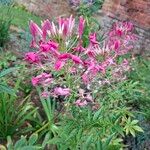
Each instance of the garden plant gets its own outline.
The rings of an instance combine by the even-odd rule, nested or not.
[[[132,55],[132,51],[138,39],[136,34],[134,25],[130,22],[125,21],[115,22],[110,30],[102,34],[100,25],[92,15],[102,6],[104,0],[84,0],[78,1],[70,0],[71,4],[77,8],[77,17],[72,16],[68,17],[59,17],[54,20],[43,20],[39,23],[41,19],[33,14],[28,13],[26,9],[21,8],[17,5],[1,7],[4,12],[10,7],[14,14],[19,14],[19,17],[6,19],[4,16],[0,24],[0,45],[2,48],[0,59],[1,59],[0,66],[0,149],[5,150],[78,150],[121,150],[128,149],[139,150],[143,148],[145,143],[142,141],[150,139],[149,127],[147,127],[148,121],[150,117],[149,104],[149,85],[150,81],[149,79],[150,65],[149,61],[136,58]],[[9,38],[9,29],[11,24],[16,25],[20,28],[26,29],[28,18],[34,19],[29,21],[29,30],[31,35],[24,35],[20,33],[19,37],[28,36],[27,42],[31,39],[29,51],[22,51],[20,59],[11,52],[5,52],[5,43],[7,43]],[[26,16],[22,22],[22,15],[23,12]]]
[[[127,97],[123,88],[127,83],[126,76],[126,72],[130,70],[130,62],[128,62],[128,53],[133,47],[136,36],[133,32],[134,28],[130,22],[121,22],[115,23],[111,31],[107,35],[104,41],[98,41],[96,33],[90,32],[86,46],[83,45],[84,29],[87,24],[85,19],[81,16],[77,24],[72,16],[68,18],[59,18],[56,23],[45,20],[40,27],[32,21],[30,23],[30,29],[32,36],[31,46],[39,51],[27,52],[24,59],[31,65],[31,71],[33,72],[32,85],[37,88],[44,111],[47,118],[44,126],[35,133],[48,132],[51,138],[47,143],[54,145],[59,149],[88,149],[109,149],[114,147],[118,149],[123,148],[122,137],[129,134],[135,135],[136,131],[144,132],[138,125],[138,120],[134,119],[134,112],[127,105]]]

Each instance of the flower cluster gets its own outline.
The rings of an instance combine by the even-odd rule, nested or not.
[[[132,44],[136,38],[132,32],[133,28],[132,24],[128,22],[120,22],[115,24],[105,41],[100,43],[97,39],[97,33],[89,33],[89,45],[86,47],[83,46],[83,38],[84,30],[86,23],[85,19],[81,16],[79,19],[78,24],[76,24],[75,19],[71,16],[68,18],[59,18],[57,22],[51,22],[48,20],[43,21],[40,27],[32,21],[30,23],[30,29],[32,36],[31,47],[37,48],[39,50],[35,52],[30,52],[25,55],[25,60],[32,65],[34,69],[36,69],[42,73],[36,77],[32,77],[32,82],[33,86],[40,86],[44,88],[43,97],[51,96],[56,97],[61,96],[68,97],[74,94],[76,95],[76,102],[73,103],[79,106],[84,106],[89,104],[87,103],[95,103],[92,97],[92,93],[93,89],[88,88],[92,85],[96,85],[95,88],[99,88],[100,85],[96,86],[98,82],[99,84],[102,78],[103,83],[109,83],[105,78],[107,70],[111,70],[111,74],[115,77],[120,75],[124,71],[128,71],[128,62],[125,58],[119,65],[117,60],[120,56],[125,54],[133,48]],[[85,94],[86,92],[86,96],[83,95],[83,90]],[[87,93],[86,89],[90,90]]]

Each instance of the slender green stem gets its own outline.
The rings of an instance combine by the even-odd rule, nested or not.
[[[50,125],[50,122],[47,123],[35,132],[36,134],[40,132],[46,128]]]

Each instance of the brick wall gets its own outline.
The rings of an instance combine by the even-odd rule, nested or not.
[[[142,53],[150,55],[150,0],[105,0],[102,10],[97,16],[100,20],[102,25],[105,29],[106,30],[111,27],[112,23],[118,20],[128,20],[132,22],[136,27],[136,29],[139,39],[137,43],[136,44],[134,52],[137,53]]]

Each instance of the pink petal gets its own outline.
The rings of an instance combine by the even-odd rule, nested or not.
[[[38,63],[40,60],[38,54],[34,52],[29,52],[25,54],[25,60],[29,62],[30,63]]]
[[[46,98],[50,97],[49,96],[49,93],[47,92],[42,92],[41,95],[41,97]]]
[[[83,63],[81,59],[79,59],[81,58],[75,55],[72,54],[70,55],[72,60],[77,64],[79,64]]]
[[[51,24],[49,20],[48,19],[44,21],[42,25],[42,33],[43,31],[42,35],[44,42],[46,39],[48,29],[49,30],[51,30]]]
[[[54,65],[55,70],[59,71],[59,69],[60,71],[65,64],[65,61],[58,60],[57,62],[56,60],[55,67]]]
[[[56,87],[54,90],[54,94],[60,96],[69,96],[70,94],[70,90],[71,89],[67,88]]]
[[[84,30],[85,22],[84,18],[81,16],[80,16],[79,20],[79,24],[78,28],[79,38],[81,38]]]
[[[49,52],[51,48],[51,46],[50,45],[46,43],[42,43],[40,46],[40,50],[43,52]]]
[[[64,60],[68,59],[69,57],[70,59],[70,54],[68,53],[64,53],[60,55],[59,58],[59,59]]]
[[[31,81],[33,86],[37,86],[39,82],[39,79],[36,77],[32,77]]]
[[[34,40],[37,38],[35,37],[39,35],[41,38],[42,34],[42,31],[36,23],[35,23],[31,20],[29,25],[30,31]]]
[[[59,44],[53,41],[49,41],[48,44],[49,44],[51,48],[56,49],[54,50],[58,49]]]

